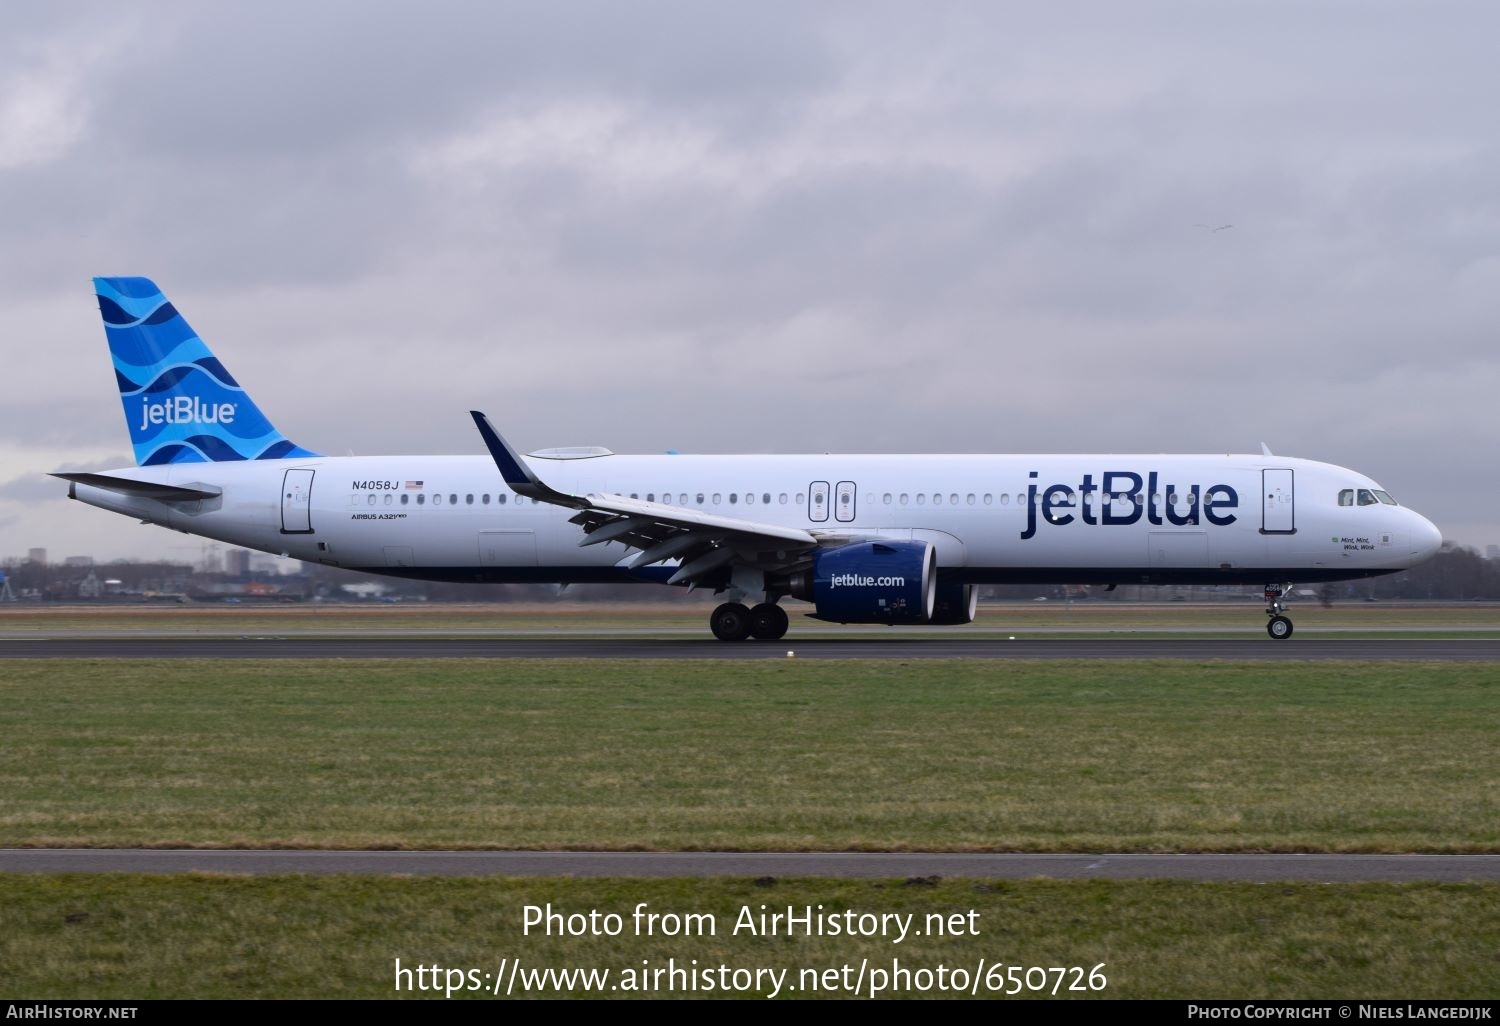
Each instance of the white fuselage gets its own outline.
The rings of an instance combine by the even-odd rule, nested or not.
[[[1364,475],[1322,462],[1253,455],[609,455],[582,458],[527,458],[527,465],[553,488],[576,495],[609,493],[830,536],[907,538],[934,544],[941,578],[950,582],[1252,583],[1336,580],[1394,572],[1428,559],[1442,541],[1435,527],[1418,513],[1390,503],[1340,505],[1340,492],[1380,487]],[[664,580],[670,564],[627,570],[631,555],[619,544],[579,545],[585,533],[569,520],[573,511],[517,497],[485,456],[389,456],[178,464],[118,471],[139,480],[222,491],[218,498],[181,502],[128,496],[80,483],[71,488],[76,499],[156,524],[254,549],[369,572],[444,580],[586,582]]]

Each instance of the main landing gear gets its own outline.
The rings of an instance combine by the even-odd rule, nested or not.
[[[787,613],[774,603],[760,603],[752,609],[737,601],[719,605],[711,615],[710,626],[715,636],[721,641],[742,641],[752,637],[759,640],[777,640],[785,635],[789,627],[789,619]]]
[[[1291,583],[1281,587],[1267,584],[1264,592],[1267,605],[1266,613],[1270,619],[1267,624],[1267,633],[1274,640],[1284,640],[1291,637],[1294,628],[1291,619],[1284,615],[1285,605],[1281,600],[1282,596],[1291,589]]]

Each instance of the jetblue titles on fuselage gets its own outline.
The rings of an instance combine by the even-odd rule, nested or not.
[[[1036,482],[1039,472],[1031,471],[1027,494],[1027,524],[1019,538],[1027,541],[1037,532],[1039,505],[1042,520],[1053,526],[1065,526],[1077,519],[1090,526],[1122,526],[1138,523],[1144,514],[1149,525],[1199,526],[1201,518],[1214,526],[1228,526],[1237,520],[1236,514],[1224,511],[1238,509],[1239,499],[1236,489],[1224,484],[1216,484],[1206,488],[1194,483],[1182,492],[1172,483],[1160,483],[1158,471],[1149,471],[1145,476],[1131,471],[1105,471],[1096,485],[1094,474],[1085,474],[1077,486],[1059,483],[1043,487]],[[1095,494],[1101,495],[1104,501],[1094,502]],[[1177,511],[1184,505],[1187,512]]]

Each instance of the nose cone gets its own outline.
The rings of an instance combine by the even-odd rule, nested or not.
[[[1422,515],[1412,513],[1414,521],[1411,528],[1412,565],[1417,565],[1431,559],[1440,549],[1443,540],[1439,529]]]

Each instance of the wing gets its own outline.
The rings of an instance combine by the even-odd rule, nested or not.
[[[506,484],[519,495],[579,511],[570,519],[584,530],[581,547],[615,541],[640,551],[628,565],[632,570],[676,558],[682,562],[667,583],[696,586],[734,564],[764,570],[790,570],[807,561],[809,553],[821,545],[847,540],[794,528],[711,514],[701,511],[611,494],[572,495],[555,490],[540,480],[478,410],[470,413]]]

